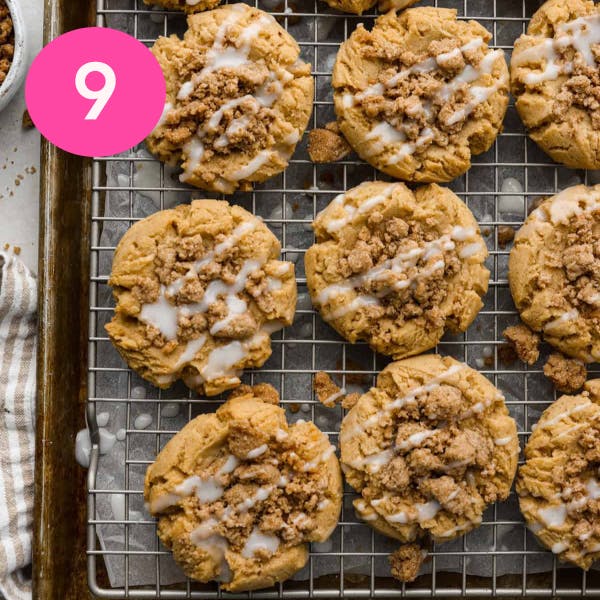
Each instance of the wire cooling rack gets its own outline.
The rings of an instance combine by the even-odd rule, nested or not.
[[[88,424],[94,441],[98,440],[97,414],[103,411],[118,415],[123,427],[119,444],[123,459],[113,474],[99,483],[104,457],[93,448],[88,479],[88,578],[91,591],[103,598],[230,598],[214,584],[204,585],[189,581],[173,582],[165,577],[170,556],[155,536],[155,522],[141,511],[144,470],[176,430],[163,408],[174,406],[184,420],[216,408],[218,400],[197,398],[180,383],[168,392],[154,389],[129,370],[117,356],[103,329],[112,316],[113,304],[107,284],[115,243],[128,227],[151,212],[206,195],[182,186],[168,169],[137,148],[124,155],[94,160],[91,249]],[[543,597],[600,596],[600,575],[558,566],[555,558],[539,546],[523,524],[514,491],[508,501],[488,508],[480,529],[454,541],[430,547],[429,571],[412,584],[404,585],[388,577],[387,556],[394,545],[357,520],[351,505],[354,494],[346,487],[341,520],[329,543],[312,546],[308,566],[295,579],[268,590],[238,596],[257,598],[371,598],[454,596],[538,596]],[[273,355],[263,368],[243,375],[246,383],[266,381],[277,387],[290,419],[312,418],[336,443],[343,409],[324,409],[311,394],[312,375],[323,369],[348,388],[367,389],[387,362],[363,344],[352,345],[340,339],[313,311],[307,294],[302,255],[313,240],[310,224],[315,214],[336,195],[365,180],[384,177],[355,156],[331,165],[314,165],[309,159],[304,138],[285,172],[248,193],[239,193],[229,199],[260,215],[281,240],[284,259],[295,261],[300,297],[294,325],[273,336]],[[510,411],[517,420],[522,448],[541,411],[556,397],[541,372],[542,360],[530,368],[518,362],[511,362],[503,352],[502,329],[518,320],[507,286],[507,262],[510,245],[501,244],[505,227],[518,227],[536,201],[565,187],[592,179],[593,175],[556,166],[527,138],[511,101],[502,132],[489,152],[476,158],[470,171],[449,186],[468,204],[480,224],[489,248],[490,288],[478,318],[464,335],[446,337],[436,350],[453,356],[479,370],[504,392]],[[369,26],[376,14],[357,16],[339,14],[317,0],[256,0],[255,5],[272,13],[300,44],[303,58],[312,63],[316,86],[315,107],[309,127],[319,127],[334,119],[330,75],[337,49],[360,21]],[[541,2],[525,0],[440,0],[424,3],[457,9],[460,18],[475,18],[493,34],[491,45],[510,53],[513,43]],[[158,36],[185,31],[185,19],[180,13],[153,9],[138,0],[98,0],[97,25],[122,29],[150,46]],[[518,179],[524,192],[501,191],[507,177]],[[146,429],[135,428],[141,409],[150,414],[153,423]],[[141,529],[153,541],[145,548],[135,541]],[[120,573],[116,580],[109,581],[104,564]],[[120,508],[105,509],[109,498],[119,499]],[[145,585],[139,585],[141,569]]]

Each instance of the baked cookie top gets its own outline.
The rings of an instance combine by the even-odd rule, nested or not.
[[[144,0],[145,5],[158,6],[170,10],[181,10],[187,13],[192,13],[206,10],[214,8],[219,5],[220,0]]]
[[[516,99],[516,107],[533,140],[556,161],[573,168],[600,169],[600,161],[600,7],[590,0],[549,0],[533,15],[526,32],[516,41],[511,60],[511,87]]]
[[[421,7],[406,10],[397,15],[392,11],[379,17],[370,33],[360,24],[340,49],[333,71],[334,101],[340,129],[356,152],[375,167],[397,178],[417,182],[435,182],[450,181],[468,170],[472,156],[486,151],[496,138],[508,104],[508,71],[502,50],[489,50],[487,43],[491,38],[489,32],[475,21],[457,21],[456,10]]]
[[[115,315],[106,328],[112,341],[128,364],[142,376],[159,387],[166,388],[179,378],[199,393],[214,395],[239,385],[242,368],[262,366],[271,353],[270,334],[293,321],[297,294],[293,263],[279,261],[280,243],[263,222],[238,206],[215,200],[195,200],[190,204],[158,212],[133,225],[118,244],[109,281],[116,301]]]
[[[328,438],[311,422],[300,421],[288,426],[283,409],[269,402],[278,401],[277,394],[271,386],[263,384],[252,389],[247,386],[214,413],[199,415],[170,440],[146,472],[144,495],[150,512],[159,518],[158,534],[162,542],[173,551],[175,559],[189,577],[202,581],[219,580],[227,591],[241,591],[266,587],[287,579],[304,566],[308,558],[307,542],[325,541],[336,526],[341,508],[342,482],[339,464]]]
[[[420,353],[435,346],[446,330],[463,331],[471,324],[482,305],[481,297],[487,290],[489,272],[483,265],[488,253],[475,219],[465,204],[450,190],[434,184],[419,187],[413,192],[402,183],[365,182],[333,200],[316,218],[313,225],[317,241],[305,254],[307,283],[312,300],[325,320],[349,341],[365,340],[378,352],[398,358]]]
[[[597,521],[600,510],[600,484],[598,476],[600,465],[600,380],[596,379],[587,382],[582,393],[575,396],[562,396],[543,412],[525,448],[525,462],[519,469],[516,485],[521,509],[530,530],[537,536],[538,540],[563,560],[571,562],[586,570],[600,557],[600,526]]]
[[[244,4],[235,4],[188,16],[188,29],[181,40],[176,36],[158,38],[152,49],[163,70],[166,79],[167,97],[162,119],[147,139],[148,149],[162,161],[183,166],[181,181],[212,191],[230,194],[239,188],[243,190],[251,189],[251,183],[262,181],[284,170],[306,127],[312,109],[313,85],[309,64],[299,59],[299,47],[292,37],[268,14]]]
[[[532,212],[516,235],[509,259],[509,280],[512,296],[524,322],[533,330],[543,332],[544,339],[567,355],[589,362],[600,361],[600,185],[592,187],[578,185],[567,189],[548,199]]]
[[[437,542],[447,541],[476,527],[481,523],[483,511],[491,502],[507,499],[516,470],[519,448],[516,425],[508,413],[503,396],[483,375],[451,358],[434,355],[424,355],[389,364],[379,375],[376,386],[360,398],[344,419],[340,434],[341,460],[346,480],[363,497],[353,502],[358,516],[382,533],[406,542],[428,534]]]

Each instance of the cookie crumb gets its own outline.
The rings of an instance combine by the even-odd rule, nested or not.
[[[253,386],[246,384],[240,385],[229,394],[228,399],[251,395],[269,404],[279,404],[279,395],[276,389],[271,384],[265,383],[260,383]]]
[[[33,122],[27,109],[23,112],[22,121],[22,128],[25,129],[30,129],[35,127],[34,123]]]
[[[391,573],[393,577],[402,582],[412,582],[417,578],[421,565],[426,555],[419,545],[415,543],[403,545],[397,550],[389,556],[389,560],[391,568]]]
[[[513,325],[504,330],[503,335],[514,348],[519,359],[532,366],[539,358],[539,349],[540,337],[526,326],[523,324]]]
[[[511,242],[512,242],[515,236],[515,228],[508,226],[502,225],[498,227],[498,244],[500,248],[504,248]]]
[[[4,243],[3,249],[6,250],[8,250],[10,248],[10,244],[8,243]]]
[[[580,389],[585,383],[587,376],[587,370],[584,363],[576,359],[570,359],[559,353],[552,353],[543,368],[544,374],[552,383],[558,391],[572,393]]]
[[[294,414],[299,412],[300,408],[300,404],[294,402],[289,405],[290,411],[291,412]]]
[[[320,371],[315,374],[313,385],[313,388],[319,401],[325,406],[329,408],[333,408],[337,402],[341,400],[345,393],[345,391],[335,384],[327,373]]]
[[[316,163],[326,163],[338,161],[346,156],[351,152],[351,148],[346,140],[339,132],[337,128],[337,124],[334,122],[326,124],[325,128],[319,128],[311,130],[308,135],[308,150],[311,160]]]
[[[341,404],[344,409],[349,410],[355,406],[361,395],[358,393],[354,392],[344,397]]]
[[[19,246],[14,246],[13,249],[15,255],[20,255],[21,251],[21,247]]]

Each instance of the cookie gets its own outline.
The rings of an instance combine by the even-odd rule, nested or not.
[[[525,448],[525,463],[519,468],[516,485],[521,510],[529,528],[543,545],[551,550],[562,560],[570,562],[586,570],[600,557],[600,531],[598,527],[598,516],[600,509],[600,484],[598,477],[600,462],[600,379],[587,381],[582,393],[575,396],[562,396],[544,411],[533,431]]]
[[[360,24],[340,49],[333,71],[334,103],[341,131],[359,156],[380,170],[394,177],[414,182],[442,182],[451,180],[467,171],[471,164],[471,157],[489,149],[498,134],[508,103],[508,71],[502,50],[490,50],[487,44],[491,37],[488,31],[475,21],[457,21],[456,10],[420,7],[406,10],[397,15],[393,10],[379,17],[370,33]]]
[[[341,508],[342,492],[341,470],[334,449],[327,437],[313,423],[300,420],[288,426],[283,409],[261,399],[261,390],[256,388],[230,400],[213,413],[199,415],[170,440],[146,472],[144,495],[150,512],[158,518],[158,535],[188,577],[204,582],[215,580],[222,581],[222,589],[235,592],[266,587],[287,579],[304,566],[308,558],[307,542],[324,542],[336,526]]]
[[[114,317],[106,327],[111,340],[130,367],[158,387],[166,388],[179,378],[200,394],[214,395],[237,386],[243,368],[262,366],[271,354],[270,334],[292,323],[297,294],[293,263],[279,261],[280,243],[262,221],[238,206],[215,200],[195,200],[191,204],[161,211],[136,223],[122,238],[115,252],[109,284],[112,288],[116,304]]]
[[[144,3],[151,6],[157,6],[169,10],[181,10],[187,13],[191,13],[208,10],[214,8],[219,5],[220,0],[144,0]]]
[[[179,180],[207,190],[230,194],[237,189],[250,190],[253,182],[261,182],[283,171],[306,127],[312,110],[313,82],[308,64],[299,59],[299,46],[272,16],[245,4],[235,4],[188,16],[188,29],[181,40],[176,36],[158,38],[152,49],[166,78],[167,98],[163,114],[157,126],[147,139],[148,149],[165,163],[182,165],[183,170]]]
[[[449,357],[425,355],[389,364],[378,376],[376,386],[363,395],[343,420],[340,435],[341,459],[346,480],[362,497],[353,502],[358,516],[381,533],[407,543],[428,534],[437,542],[447,541],[476,527],[481,523],[483,511],[492,502],[507,499],[516,470],[519,448],[516,425],[508,413],[503,396],[482,374]]]
[[[527,129],[530,137],[555,161],[576,169],[600,169],[600,82],[598,45],[600,41],[600,7],[591,0],[548,0],[533,16],[526,31],[515,43],[511,61],[511,86],[517,110]]]
[[[534,331],[542,332],[545,340],[567,355],[588,362],[598,361],[600,357],[600,240],[598,236],[600,229],[600,185],[592,187],[580,185],[569,188],[546,200],[532,212],[516,235],[510,255],[508,277],[512,296],[523,321]]]
[[[367,182],[337,197],[316,217],[313,225],[317,241],[305,254],[307,284],[312,300],[324,319],[349,341],[365,340],[376,351],[398,359],[434,348],[446,331],[462,332],[470,325],[482,306],[481,296],[487,291],[489,272],[483,265],[488,253],[475,219],[465,204],[450,190],[434,184],[419,187],[413,192],[401,183]]]

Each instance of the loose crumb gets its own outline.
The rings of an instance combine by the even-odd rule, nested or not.
[[[550,355],[543,369],[545,375],[553,384],[557,390],[568,393],[572,393],[580,389],[585,383],[587,376],[587,370],[585,364],[581,361],[574,359],[570,359],[559,353],[554,353]]]
[[[21,247],[18,246],[14,246],[13,249],[15,255],[20,255],[21,251]]]
[[[300,408],[300,404],[298,403],[291,403],[289,406],[291,412],[294,413],[294,414],[299,412]]]
[[[34,123],[33,122],[27,109],[23,112],[22,121],[22,128],[25,129],[30,129],[35,127]]]
[[[505,248],[510,242],[512,242],[515,236],[515,229],[512,227],[503,225],[498,227],[498,244],[501,248]]]
[[[354,407],[354,406],[359,399],[361,395],[360,394],[355,392],[355,393],[348,394],[348,395],[344,397],[341,404],[344,409],[349,410]]]
[[[397,550],[389,556],[389,560],[391,568],[391,573],[393,577],[402,582],[413,582],[417,577],[421,566],[426,554],[417,543],[412,543],[403,545]]]
[[[3,245],[4,250],[8,250],[10,248],[10,244],[6,243],[4,243],[4,247]]]
[[[245,384],[241,385],[230,393],[229,399],[237,397],[245,396],[250,394],[266,403],[273,404],[279,404],[279,395],[276,389],[271,385],[267,383],[260,383],[253,386]]]
[[[519,359],[531,366],[539,359],[539,349],[540,337],[523,324],[509,327],[503,331],[503,335],[514,348]]]
[[[340,133],[336,123],[332,122],[327,124],[324,128],[320,128],[311,130],[308,135],[308,150],[311,160],[316,163],[326,163],[338,161],[346,156],[351,152],[351,148],[346,140]]]
[[[343,397],[345,392],[336,385],[328,374],[322,371],[320,371],[315,374],[313,385],[313,387],[319,401],[326,407],[331,408],[335,406]]]

